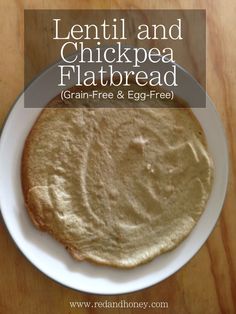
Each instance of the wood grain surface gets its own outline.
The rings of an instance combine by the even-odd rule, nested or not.
[[[235,0],[215,1],[206,0],[192,1],[172,1],[168,0],[158,1],[147,1],[136,0],[120,1],[116,0],[106,1],[64,1],[58,0],[46,1],[0,0],[0,47],[1,51],[0,66],[0,123],[2,124],[12,104],[23,88],[24,36],[23,12],[25,8],[40,9],[118,8],[127,9],[199,9],[206,9],[207,19],[207,91],[215,104],[222,118],[227,133],[231,163],[230,168],[230,178],[227,195],[221,216],[213,232],[206,243],[189,263],[179,271],[166,280],[152,287],[139,292],[115,297],[84,294],[64,287],[52,281],[31,265],[15,246],[1,219],[0,222],[0,313],[9,314],[21,313],[25,314],[78,313],[154,313],[199,314],[236,313],[236,209],[236,104],[236,48],[236,4]],[[167,301],[169,305],[167,309],[147,309],[149,310],[83,308],[79,309],[71,308],[69,302],[74,301],[106,301],[146,301],[150,302]]]

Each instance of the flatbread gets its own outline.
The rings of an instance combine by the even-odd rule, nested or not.
[[[40,229],[49,233],[66,247],[70,254],[78,260],[84,260],[124,268],[130,268],[149,261],[155,257],[174,248],[190,233],[204,210],[212,187],[213,175],[213,164],[207,148],[204,132],[191,110],[187,108],[75,108],[68,108],[68,103],[62,102],[59,96],[48,104],[36,121],[25,143],[22,160],[22,184],[25,203],[33,223]],[[48,108],[56,102],[62,108]],[[75,100],[74,103],[88,103],[88,100]],[[118,100],[113,99],[111,104],[115,107]],[[117,87],[109,87],[115,91]]]

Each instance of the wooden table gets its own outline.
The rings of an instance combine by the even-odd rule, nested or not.
[[[206,243],[191,261],[173,276],[155,286],[136,293],[114,297],[83,294],[61,286],[48,278],[31,265],[15,246],[2,221],[0,223],[0,313],[9,314],[22,313],[26,314],[77,313],[110,313],[112,310],[100,309],[74,309],[70,307],[69,301],[117,301],[121,300],[132,301],[168,301],[169,309],[146,310],[146,313],[194,313],[198,314],[236,313],[236,219],[236,133],[236,106],[234,102],[236,98],[236,39],[235,22],[236,2],[232,0],[218,1],[205,0],[193,1],[150,1],[133,0],[123,1],[116,0],[106,1],[64,1],[60,0],[48,1],[20,1],[2,0],[0,4],[0,28],[1,32],[0,41],[1,52],[0,67],[0,96],[0,124],[3,122],[13,102],[22,90],[23,86],[23,61],[24,57],[23,42],[23,8],[48,8],[53,9],[74,8],[136,8],[147,9],[172,8],[183,9],[202,8],[207,10],[207,90],[216,105],[224,123],[228,138],[231,161],[230,178],[227,196],[221,216],[213,232]],[[138,313],[138,310],[128,309],[118,310],[113,309],[114,313]]]

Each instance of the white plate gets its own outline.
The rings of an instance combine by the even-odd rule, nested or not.
[[[215,168],[213,189],[205,210],[199,221],[189,236],[175,249],[156,258],[147,264],[128,270],[115,269],[111,267],[99,266],[84,262],[78,262],[73,259],[60,244],[47,234],[37,230],[32,224],[24,206],[20,176],[21,155],[25,139],[41,109],[24,109],[24,93],[16,101],[7,119],[1,136],[0,149],[0,198],[2,215],[6,225],[13,239],[18,247],[31,263],[35,265],[38,269],[51,278],[64,285],[81,291],[99,294],[118,294],[131,292],[151,286],[159,282],[173,274],[189,261],[205,242],[210,234],[217,220],[221,210],[226,192],[228,176],[228,156],[226,139],[222,125],[214,106],[208,96],[206,108],[198,109],[193,109],[205,132],[210,152],[213,157]],[[35,105],[45,104],[61,91],[51,84],[58,75],[58,67],[54,65],[33,81],[26,91],[31,95]],[[183,82],[197,84],[183,69],[179,68],[181,72]],[[45,93],[39,92],[42,87]]]

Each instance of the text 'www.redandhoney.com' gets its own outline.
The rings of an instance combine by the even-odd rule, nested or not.
[[[143,301],[128,301],[124,300],[116,301],[110,301],[106,300],[104,301],[96,301],[92,302],[88,301],[70,301],[69,304],[70,308],[78,309],[87,308],[93,308],[114,309],[144,309],[144,310],[149,308],[162,309],[168,308],[168,302],[166,301],[155,301],[151,302]]]

